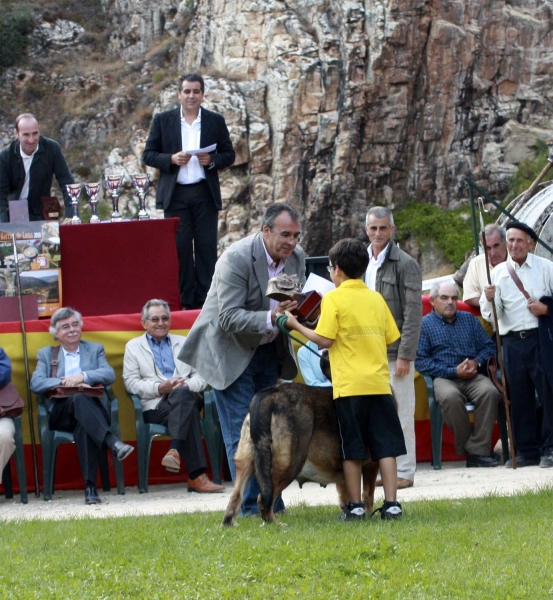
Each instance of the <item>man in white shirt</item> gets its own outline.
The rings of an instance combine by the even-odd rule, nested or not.
[[[541,467],[553,467],[553,392],[547,378],[546,369],[550,369],[551,355],[544,356],[540,349],[538,330],[540,316],[548,315],[548,306],[540,300],[553,295],[553,262],[530,253],[537,235],[526,223],[511,222],[506,226],[508,259],[495,267],[491,275],[492,285],[485,286],[480,302],[482,316],[489,321],[493,319],[491,300],[495,301],[497,311],[499,332],[501,336],[506,378],[510,394],[517,467],[537,465]],[[535,397],[536,391],[543,410],[540,439],[538,428],[539,420],[537,415]],[[529,297],[524,296],[509,271],[510,267],[516,273]],[[510,459],[505,466],[512,467]]]
[[[180,107],[157,114],[154,118],[143,156],[144,164],[160,169],[160,175],[156,190],[156,208],[164,210],[165,217],[176,217],[180,220],[176,235],[176,240],[179,263],[179,289],[183,308],[202,308],[208,291],[217,259],[218,212],[222,207],[218,171],[230,166],[234,162],[235,154],[224,118],[219,114],[200,107],[204,99],[204,79],[198,74],[192,73],[180,77],[177,91]],[[206,148],[216,144],[215,150],[192,155],[187,152]]]
[[[366,231],[370,241],[368,248],[369,262],[365,277],[365,282],[369,288],[380,293],[384,298],[395,320],[401,335],[401,339],[388,347],[388,364],[390,372],[390,384],[398,406],[398,412],[408,453],[397,458],[397,488],[402,489],[413,486],[416,467],[416,448],[414,416],[415,412],[414,365],[421,327],[422,313],[421,293],[422,277],[418,263],[396,245],[392,238],[395,232],[395,228],[392,211],[384,207],[372,207],[368,212],[366,218]],[[377,480],[377,485],[381,485],[381,480]]]
[[[14,132],[15,140],[0,153],[0,222],[9,222],[9,200],[27,200],[30,221],[43,220],[42,197],[50,197],[53,178],[54,174],[61,189],[64,200],[66,216],[71,216],[71,201],[65,185],[75,183],[58,143],[40,134],[38,120],[31,113],[23,113],[16,118]]]

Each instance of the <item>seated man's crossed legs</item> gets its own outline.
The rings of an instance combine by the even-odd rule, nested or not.
[[[202,441],[201,433],[200,412],[203,406],[203,397],[198,393],[190,391],[187,387],[175,387],[171,392],[162,399],[155,409],[143,412],[143,416],[146,423],[161,424],[168,428],[171,441],[170,449],[162,460],[162,464],[169,472],[179,472],[181,468],[181,457],[185,464],[188,472],[188,490],[201,493],[223,492],[225,488],[210,481],[205,473],[207,466]]]
[[[445,422],[454,435],[455,452],[459,455],[466,454],[467,462],[467,467],[491,467],[499,465],[499,457],[491,452],[491,437],[497,414],[497,406],[501,397],[500,393],[490,379],[482,375],[478,375],[469,380],[435,378],[434,383],[434,389],[436,398],[441,408]],[[471,424],[466,407],[466,402],[472,402],[475,407],[473,413],[474,424]]]

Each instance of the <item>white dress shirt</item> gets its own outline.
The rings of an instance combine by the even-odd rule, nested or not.
[[[520,331],[538,328],[538,318],[531,313],[528,307],[526,298],[518,288],[508,271],[506,262],[496,266],[491,273],[492,284],[496,286],[495,300],[500,336],[512,331]],[[553,262],[533,254],[529,254],[521,267],[508,256],[507,260],[513,267],[525,289],[533,300],[539,300],[542,296],[553,296]],[[487,301],[483,292],[480,299],[480,307],[482,316],[488,321],[493,321],[491,302]]]
[[[183,151],[200,149],[201,127],[201,107],[199,110],[198,116],[191,125],[187,123],[181,106],[181,127],[182,149]],[[180,167],[177,177],[177,183],[187,185],[197,183],[206,177],[204,169],[198,160],[197,156],[192,156],[190,160],[187,164]]]
[[[27,155],[20,146],[20,154],[22,159],[25,172],[25,179],[24,184],[21,191],[19,199],[24,200],[28,199],[29,190],[30,184],[30,169],[34,156],[38,149],[38,145],[32,155]]]
[[[389,244],[389,242],[384,249],[380,252],[377,258],[373,257],[372,247],[371,243],[368,248],[369,260],[369,264],[365,276],[365,283],[372,291],[376,291],[376,278],[378,269],[381,267],[385,259]]]
[[[266,332],[260,342],[261,345],[271,342],[277,337],[279,331],[277,326],[272,324],[271,312],[279,304],[279,300],[270,299],[270,309],[267,313],[266,326]],[[269,254],[263,241],[263,246],[265,251],[268,268],[268,276],[270,280],[275,277],[284,270],[286,260],[279,260],[278,266]]]
[[[78,347],[75,353],[69,352],[62,347],[61,348],[64,355],[65,367],[64,372],[66,377],[80,374],[82,372],[80,364],[80,352]],[[84,382],[88,384],[89,382],[87,374],[83,372],[84,378]]]

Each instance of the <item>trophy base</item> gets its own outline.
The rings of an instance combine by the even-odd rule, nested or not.
[[[149,214],[144,210],[142,211],[141,209],[138,214],[138,219],[141,220],[149,220],[150,218]]]
[[[71,222],[71,224],[81,224],[82,222],[80,218],[78,217],[72,217]]]
[[[118,214],[112,214],[111,218],[111,222],[121,222],[123,219],[122,215]]]
[[[101,222],[100,218],[96,215],[92,215],[90,219],[90,223],[99,223]]]

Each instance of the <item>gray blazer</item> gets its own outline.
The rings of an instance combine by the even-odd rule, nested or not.
[[[90,386],[99,383],[107,386],[112,384],[116,379],[114,369],[108,364],[105,354],[105,350],[101,344],[80,340],[79,349],[81,371],[88,375]],[[65,375],[64,354],[61,348],[58,357],[57,378],[51,377],[52,367],[51,363],[54,346],[47,346],[39,350],[37,354],[37,365],[31,379],[31,390],[37,394],[44,394],[52,388],[61,385],[61,377]],[[107,395],[101,400],[107,410]],[[46,405],[49,409],[54,401],[45,400]]]
[[[266,331],[267,312],[270,308],[270,299],[265,297],[268,281],[268,266],[261,231],[231,245],[218,260],[210,289],[203,308],[193,326],[179,355],[180,360],[195,367],[208,384],[219,390],[226,389],[244,372]],[[292,379],[298,373],[290,337],[285,339],[280,333],[276,339],[281,378]],[[286,261],[284,272],[288,274],[297,274],[301,281],[305,282],[305,254],[299,245]]]

